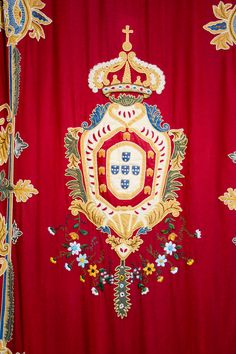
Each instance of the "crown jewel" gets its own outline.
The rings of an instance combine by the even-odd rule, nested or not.
[[[163,91],[165,84],[165,77],[161,69],[155,65],[149,64],[137,58],[135,52],[131,51],[132,47],[130,40],[130,36],[133,32],[128,25],[122,31],[125,35],[125,40],[122,45],[123,51],[120,52],[118,57],[109,61],[97,64],[90,71],[88,80],[89,86],[95,94],[101,88],[104,95],[108,96],[113,93],[123,93],[130,92],[138,94],[144,97],[149,97],[152,93],[154,91],[159,94]]]

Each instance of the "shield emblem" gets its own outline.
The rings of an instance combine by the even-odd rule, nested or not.
[[[124,162],[128,162],[130,160],[131,154],[130,152],[122,152],[122,159]]]
[[[121,182],[121,187],[124,189],[128,189],[129,187],[130,181],[126,179],[122,179]]]
[[[122,165],[121,167],[121,171],[123,175],[128,175],[130,170],[130,166],[126,165]]]
[[[140,166],[132,166],[132,171],[133,175],[139,175],[140,171]]]
[[[119,173],[119,165],[111,165],[111,172],[114,176],[115,175]]]

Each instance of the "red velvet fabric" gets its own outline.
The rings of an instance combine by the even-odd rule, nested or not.
[[[30,179],[40,193],[25,204],[14,205],[15,218],[24,235],[13,249],[15,276],[15,323],[14,336],[10,346],[13,352],[32,354],[62,354],[66,353],[101,354],[158,354],[236,354],[235,269],[236,249],[231,240],[235,232],[235,212],[231,211],[217,199],[230,187],[235,187],[235,167],[226,154],[236,150],[235,133],[236,108],[235,103],[235,46],[227,51],[217,51],[210,43],[212,36],[201,27],[213,19],[212,5],[217,3],[211,0],[175,1],[153,0],[86,0],[55,1],[47,0],[44,11],[54,22],[45,28],[46,39],[39,42],[26,37],[17,45],[21,53],[21,85],[20,102],[16,125],[23,139],[29,143],[29,147],[15,163],[15,179]],[[151,282],[149,295],[143,296],[132,286],[132,306],[127,318],[120,320],[114,313],[112,288],[108,288],[99,296],[92,296],[89,285],[80,283],[77,271],[66,272],[62,263],[53,266],[48,259],[60,250],[60,240],[48,234],[47,227],[63,223],[70,203],[64,172],[67,164],[63,139],[68,127],[79,127],[89,116],[96,104],[108,102],[101,93],[94,94],[89,88],[87,81],[89,71],[95,64],[117,57],[124,39],[121,30],[128,23],[135,32],[131,37],[134,50],[139,58],[157,65],[165,72],[166,86],[161,96],[154,94],[145,102],[158,105],[166,122],[173,128],[184,128],[189,140],[183,173],[186,177],[180,195],[183,213],[191,229],[201,228],[203,236],[201,240],[188,242],[188,251],[196,261],[192,267],[181,264],[178,274],[166,277],[163,283]],[[1,32],[0,55],[1,84],[1,103],[6,102],[6,46]],[[100,249],[104,249],[107,258],[118,259],[105,242],[105,238],[88,221],[85,226],[89,233],[98,236]],[[155,230],[145,237],[145,248],[153,236]]]

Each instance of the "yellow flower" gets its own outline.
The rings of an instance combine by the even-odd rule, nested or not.
[[[76,240],[77,239],[78,240],[79,239],[79,235],[75,232],[72,232],[68,235],[70,236],[72,240]]]
[[[146,267],[144,268],[143,269],[146,274],[147,275],[151,275],[155,270],[154,264],[152,263],[147,263]]]
[[[57,262],[54,257],[50,257],[50,262],[54,264],[58,263]]]
[[[80,276],[80,281],[84,283],[85,281],[84,277],[81,275]]]
[[[99,272],[97,269],[97,265],[96,264],[94,265],[90,265],[88,271],[89,275],[95,277],[96,277]]]
[[[157,282],[163,282],[164,278],[164,276],[158,276],[157,278]]]
[[[186,263],[188,263],[186,264],[190,266],[194,263],[194,259],[188,259]]]
[[[172,232],[170,235],[169,233],[168,240],[175,241],[175,238],[178,236],[176,234]]]

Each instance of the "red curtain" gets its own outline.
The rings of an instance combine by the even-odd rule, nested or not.
[[[235,91],[236,59],[234,46],[226,51],[216,51],[214,46],[210,45],[211,35],[203,30],[202,26],[213,19],[212,5],[217,3],[211,0],[173,1],[155,0],[117,0],[57,1],[47,0],[44,11],[54,22],[45,28],[46,39],[38,42],[27,37],[18,44],[21,55],[21,83],[20,102],[16,126],[29,147],[15,163],[15,179],[29,178],[40,193],[26,204],[15,205],[14,214],[18,225],[24,233],[12,251],[15,271],[15,326],[13,339],[10,345],[13,353],[50,354],[78,353],[91,354],[157,354],[236,354],[235,269],[236,249],[231,240],[235,233],[235,212],[230,210],[217,199],[230,187],[235,187],[235,167],[226,155],[236,150],[235,133],[236,100]],[[180,195],[184,216],[190,229],[202,229],[202,239],[188,241],[187,250],[196,261],[192,267],[182,264],[177,275],[166,277],[164,283],[150,282],[150,292],[145,296],[140,296],[138,289],[132,289],[132,306],[127,318],[122,320],[116,317],[113,307],[113,292],[111,286],[99,296],[92,296],[89,284],[80,282],[77,269],[67,273],[62,263],[54,265],[49,262],[49,258],[60,251],[61,240],[48,234],[47,227],[63,224],[70,204],[64,173],[67,162],[65,158],[64,137],[68,127],[79,127],[83,121],[87,121],[96,104],[108,102],[101,92],[95,94],[89,89],[87,80],[89,71],[95,64],[117,57],[124,37],[121,31],[128,23],[134,31],[132,37],[133,49],[141,59],[157,65],[164,71],[166,78],[166,87],[161,95],[152,94],[147,102],[158,106],[165,120],[174,128],[184,128],[189,140],[183,173],[186,177]],[[0,44],[1,102],[7,101],[7,64],[6,42],[2,31]],[[97,231],[93,225],[84,219],[90,236],[97,235],[99,242],[98,248],[105,251],[106,257],[115,261],[117,258],[105,242],[105,236]],[[144,249],[155,236],[155,230],[145,236]]]

